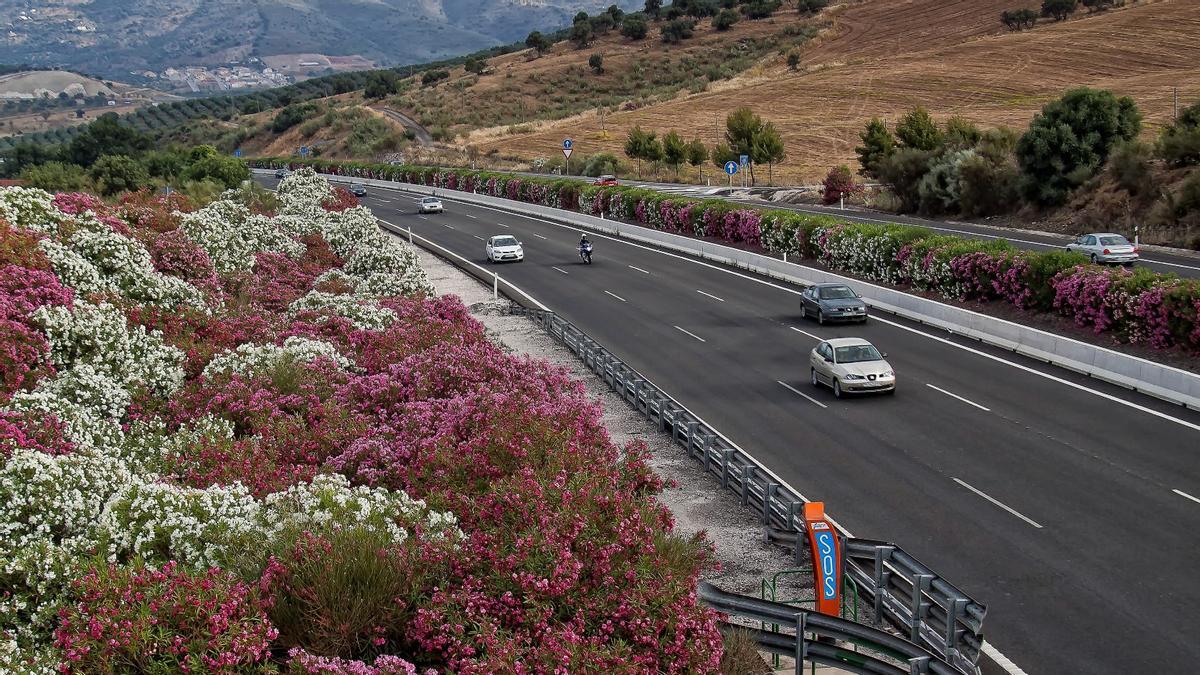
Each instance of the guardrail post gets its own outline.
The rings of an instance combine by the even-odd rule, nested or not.
[[[915,574],[913,582],[913,594],[911,604],[911,635],[910,640],[916,644],[920,644],[920,628],[925,607],[927,606],[923,599],[923,593],[930,588],[933,576],[928,574]]]
[[[750,494],[750,487],[754,477],[756,470],[752,465],[746,464],[742,464],[742,483],[741,502],[742,506],[748,506],[748,502]]]
[[[883,595],[890,592],[888,588],[890,573],[885,568],[884,563],[885,559],[889,558],[894,547],[888,546],[876,546],[875,551],[875,564],[874,575],[875,579],[874,606],[874,621],[877,626],[882,618]]]
[[[410,245],[413,244],[413,237],[412,230],[411,226],[408,226],[407,230],[408,238]]]
[[[922,675],[929,672],[930,657],[925,656],[911,658],[908,663],[910,675]]]
[[[698,422],[693,421],[688,423],[687,430],[687,453],[689,458],[694,457],[693,446],[696,430],[698,426]]]
[[[779,488],[779,484],[772,482],[768,482],[766,489],[764,490],[763,501],[763,518],[764,532],[768,531],[770,525],[771,503],[774,497],[775,492]]]
[[[496,300],[498,299],[498,273],[493,273],[494,280],[493,289],[493,299]]]
[[[804,662],[807,656],[807,643],[804,635],[806,626],[806,615],[803,611],[796,614],[796,637],[795,660],[795,671],[796,675],[802,675]]]
[[[727,489],[729,485],[730,472],[729,468],[731,459],[735,452],[735,450],[729,449],[722,452],[722,470],[721,483],[723,489]]]
[[[969,601],[967,598],[959,597],[953,597],[948,611],[947,622],[947,628],[945,636],[946,656],[949,661],[952,654],[958,651],[956,646],[958,629],[957,625],[959,618],[965,614],[965,609]]]

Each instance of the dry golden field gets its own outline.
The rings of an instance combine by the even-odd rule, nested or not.
[[[608,151],[620,155],[626,131],[636,125],[662,133],[675,128],[687,138],[697,136],[709,143],[716,141],[719,123],[731,109],[746,104],[781,127],[789,158],[775,170],[776,182],[813,182],[823,176],[830,166],[845,163],[855,166],[853,149],[862,126],[874,115],[892,121],[913,106],[924,105],[939,119],[960,114],[985,127],[1005,125],[1022,129],[1043,104],[1071,87],[1083,85],[1108,89],[1134,98],[1145,116],[1148,135],[1172,117],[1173,89],[1178,88],[1181,106],[1200,100],[1200,0],[1143,1],[1115,11],[1090,16],[1085,13],[1063,23],[1042,22],[1032,31],[1006,33],[999,21],[1000,12],[1017,4],[1010,0],[867,0],[831,8],[824,16],[834,24],[802,50],[800,71],[791,73],[777,53],[732,81],[719,83],[708,90],[639,109],[609,114],[603,122],[592,113],[538,126],[529,133],[476,132],[470,140],[482,149],[531,158],[555,154],[563,137],[574,137],[578,154]],[[550,68],[556,60],[574,58],[585,64],[589,51],[564,50],[540,65]],[[643,58],[653,58],[654,45],[647,45]]]

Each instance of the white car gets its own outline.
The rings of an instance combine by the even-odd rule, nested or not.
[[[895,371],[885,359],[883,354],[867,341],[859,338],[837,338],[822,342],[812,350],[810,357],[810,367],[811,381],[814,386],[825,385],[831,387],[835,396],[839,398],[848,393],[883,392],[894,395],[896,387]]]
[[[487,259],[491,263],[507,261],[523,262],[524,256],[522,244],[514,237],[510,235],[498,235],[492,237],[486,242],[485,251]]]
[[[423,214],[426,213],[443,213],[443,205],[440,199],[433,197],[424,197],[418,201],[418,212]]]

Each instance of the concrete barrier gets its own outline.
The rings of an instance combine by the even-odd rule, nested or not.
[[[424,195],[435,194],[444,198],[544,219],[676,251],[790,283],[805,285],[827,282],[841,282],[854,285],[872,308],[935,327],[1193,409],[1200,410],[1200,375],[1106,348],[904,292],[728,246],[593,216],[485,195],[387,181],[337,177],[329,177],[336,181],[354,182]]]

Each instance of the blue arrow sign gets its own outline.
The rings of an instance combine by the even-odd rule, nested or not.
[[[573,148],[573,141],[570,139],[565,139],[563,142],[563,147],[565,150],[569,150]]]
[[[310,150],[308,146],[300,146],[299,151],[300,156],[305,156],[310,153],[309,152]]]
[[[749,156],[747,155],[744,154],[740,155],[740,165],[744,167],[748,164],[749,160]]]
[[[239,148],[234,150],[234,156],[240,158],[242,155],[242,150]]]
[[[729,161],[724,164],[724,169],[727,174],[732,176],[737,173],[739,168],[737,163],[733,161]]]

